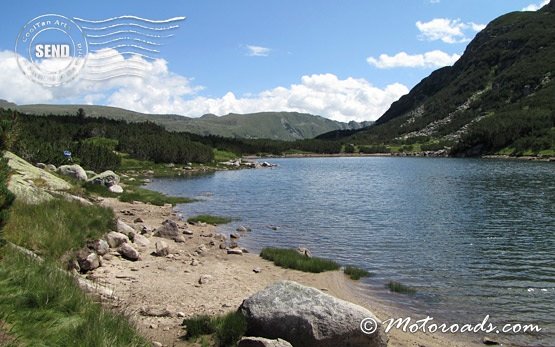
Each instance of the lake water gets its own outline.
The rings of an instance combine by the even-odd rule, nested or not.
[[[431,316],[440,322],[479,323],[487,313],[498,326],[506,323],[537,324],[544,330],[540,335],[518,334],[509,336],[510,341],[528,345],[555,345],[555,163],[494,160],[429,158],[349,158],[271,159],[280,166],[270,169],[227,171],[183,179],[156,179],[148,188],[174,195],[200,198],[199,202],[179,206],[185,217],[205,213],[236,217],[242,219],[220,228],[225,232],[233,231],[238,225],[246,225],[254,229],[239,242],[255,252],[265,246],[294,247],[307,246],[315,255],[334,259],[343,264],[353,264],[369,270],[375,276],[362,280],[361,285],[383,302],[402,306],[410,312]],[[417,288],[417,295],[411,296],[389,293],[385,286],[390,279]],[[269,226],[279,226],[275,231]]]

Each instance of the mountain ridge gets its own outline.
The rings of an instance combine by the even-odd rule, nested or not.
[[[58,105],[46,104],[18,105],[0,99],[0,107],[7,109],[11,108],[23,113],[42,115],[52,114],[57,115],[75,115],[79,108],[83,108],[87,116],[94,117],[102,117],[133,122],[139,122],[150,121],[163,126],[169,131],[184,131],[200,135],[213,135],[225,137],[253,139],[263,138],[289,141],[313,138],[323,133],[336,130],[343,130],[358,129],[368,126],[373,122],[353,122],[345,123],[332,120],[319,116],[306,113],[292,112],[261,112],[246,114],[231,113],[223,116],[217,116],[213,114],[206,114],[198,118],[194,118],[172,114],[147,114],[110,106],[90,105]]]

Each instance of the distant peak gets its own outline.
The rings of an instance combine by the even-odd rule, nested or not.
[[[214,114],[208,113],[210,114],[205,114],[200,117],[202,119],[214,119],[219,117]]]

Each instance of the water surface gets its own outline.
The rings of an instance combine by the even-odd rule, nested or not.
[[[240,241],[251,250],[259,250],[265,246],[293,247],[302,246],[310,248],[314,254],[365,268],[376,275],[363,281],[365,288],[387,303],[398,304],[416,313],[433,316],[439,321],[480,323],[487,313],[496,324],[512,323],[539,324],[546,334],[538,335],[512,335],[509,340],[525,344],[555,345],[555,164],[514,161],[432,158],[366,158],[330,158],[272,159],[279,167],[272,169],[229,171],[183,179],[160,179],[150,184],[149,188],[171,194],[200,198],[199,202],[179,206],[185,216],[206,213],[237,217],[242,220],[222,227],[223,231],[232,231],[239,225],[247,225],[254,230]],[[416,288],[419,292],[413,297],[388,293],[384,283],[394,280]],[[279,226],[275,231],[269,226]]]

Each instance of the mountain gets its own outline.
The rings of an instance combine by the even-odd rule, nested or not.
[[[458,155],[477,155],[487,153],[521,154],[528,151],[555,150],[555,47],[555,0],[553,0],[538,12],[515,12],[504,15],[494,20],[470,42],[461,58],[452,66],[439,69],[423,80],[408,93],[397,101],[370,127],[347,135],[347,140],[361,144],[395,143],[400,144],[425,143],[439,143],[452,147],[452,153]],[[335,132],[321,137],[334,137]]]
[[[280,140],[292,140],[313,138],[324,133],[336,130],[342,130],[359,129],[371,125],[371,122],[356,122],[342,123],[325,118],[304,113],[290,112],[265,112],[249,114],[229,114],[221,117],[209,113],[198,118],[192,118],[176,115],[145,114],[114,107],[90,105],[50,105],[46,104],[26,105],[16,105],[0,99],[0,107],[15,109],[23,113],[42,115],[52,114],[57,115],[74,115],[79,108],[83,108],[87,116],[94,117],[104,117],[114,119],[121,119],[131,122],[151,121],[161,125],[171,131],[184,131],[202,135],[215,135],[236,138],[264,138]]]

